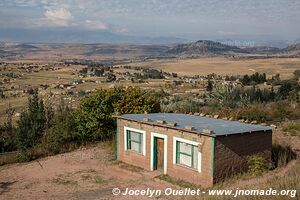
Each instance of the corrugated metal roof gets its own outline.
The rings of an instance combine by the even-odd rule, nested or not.
[[[200,133],[204,133],[208,130],[213,130],[212,136],[217,136],[235,134],[241,133],[263,131],[269,131],[273,128],[266,126],[256,125],[243,123],[235,121],[231,121],[220,119],[211,118],[185,114],[169,113],[152,113],[150,114],[127,114],[116,116],[121,118],[138,121],[145,123],[145,119],[151,119],[147,121],[161,126],[165,126],[169,128],[186,129],[185,127],[194,127],[193,132]],[[167,124],[162,124],[161,121],[176,123],[176,127],[171,127]],[[159,119],[160,123],[157,122]]]

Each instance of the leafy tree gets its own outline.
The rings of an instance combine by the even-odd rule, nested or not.
[[[33,94],[29,97],[27,109],[21,113],[16,133],[17,137],[17,141],[20,149],[25,149],[30,148],[36,145],[41,137],[43,133],[46,123],[46,115],[43,100],[38,97],[38,91],[34,90]]]
[[[63,100],[62,99],[58,108],[52,121],[52,123],[51,127],[47,130],[42,142],[42,145],[48,152],[53,153],[59,153],[67,150],[65,147],[72,143],[79,143],[80,141],[80,137],[78,133],[76,131],[76,126],[72,109],[65,105]]]
[[[288,80],[288,81],[283,82],[279,88],[277,94],[277,96],[281,99],[285,99],[289,96],[290,92],[294,90],[296,91],[300,91],[300,86],[296,81],[292,81]]]
[[[206,91],[211,92],[212,92],[213,88],[213,84],[211,80],[209,78],[208,80],[206,88]]]
[[[300,70],[295,70],[293,73],[295,78],[300,78]]]
[[[12,108],[9,104],[9,106],[6,110],[6,116],[7,116],[6,120],[3,125],[4,126],[0,126],[0,151],[3,152],[11,151],[16,150],[15,137],[16,137],[15,132],[15,128],[13,125],[13,117],[15,110],[16,109]]]
[[[150,112],[148,113],[155,112],[160,112],[160,99],[157,94],[151,91],[149,92],[144,91],[139,88],[129,87],[126,91],[117,102],[116,101],[115,108],[116,112],[120,113],[120,114],[139,113]]]
[[[77,125],[77,130],[80,135],[80,139],[82,142],[90,140],[102,140],[109,139],[111,136],[115,126],[115,121],[111,115],[114,113],[114,103],[119,99],[123,92],[124,91],[116,89],[112,90],[101,90],[96,93],[86,98],[81,102],[79,110],[76,111],[75,117],[75,121]]]
[[[114,117],[113,119],[112,114],[117,113],[132,113],[155,112],[160,112],[160,104],[159,99],[157,94],[153,92],[146,92],[138,88],[129,87],[128,89],[119,88],[115,88],[110,90],[100,90],[94,94],[86,98],[81,102],[79,110],[75,111],[75,116],[76,130],[79,134],[80,139],[82,142],[89,141],[105,140],[110,139],[114,135],[116,123]]]
[[[4,99],[5,97],[4,93],[2,89],[0,89],[0,98]]]
[[[261,74],[260,74],[257,72],[253,74],[249,76],[250,75],[244,75],[242,79],[241,80],[242,84],[245,85],[251,85],[249,84],[253,85],[265,82],[267,81],[266,76],[266,74],[265,73]]]
[[[246,74],[246,76],[245,74],[241,80],[242,84],[244,85],[248,85],[250,82],[251,81],[249,75]]]

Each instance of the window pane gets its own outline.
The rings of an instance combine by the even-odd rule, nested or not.
[[[131,150],[141,153],[141,144],[131,141]]]
[[[180,142],[179,143],[179,152],[185,153],[191,155],[192,153],[192,145],[186,143]]]
[[[177,163],[179,163],[195,169],[199,168],[198,167],[198,146],[192,145],[187,143],[181,142],[178,141],[177,144],[178,144],[177,153],[178,156]]]
[[[193,157],[194,157],[193,160],[193,168],[198,169],[198,147],[197,146],[193,146],[193,152],[194,150]]]
[[[127,147],[128,151],[129,149],[135,151],[139,153],[142,153],[142,139],[143,135],[140,133],[128,130],[127,131],[128,137],[127,144],[128,144]]]
[[[179,154],[179,163],[187,166],[191,167],[191,164],[192,160],[191,156],[188,156],[183,154]]]
[[[140,141],[141,143],[141,134],[139,133],[130,131],[130,139],[136,141]]]

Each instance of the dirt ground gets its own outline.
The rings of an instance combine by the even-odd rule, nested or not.
[[[164,190],[165,188],[180,189],[179,186],[172,185],[171,183],[155,178],[160,172],[151,172],[116,161],[115,160],[113,151],[101,144],[96,147],[90,147],[67,153],[44,158],[26,163],[17,163],[0,167],[0,199],[10,200],[11,199],[150,199],[146,196],[136,196],[112,195],[112,188],[118,188],[124,193],[125,188],[138,189],[157,189]],[[226,188],[233,188],[245,186],[263,186],[266,181],[277,175],[284,176],[287,171],[297,163],[293,161],[286,166],[286,167],[267,172],[261,177],[257,177],[228,180],[228,184],[222,185]],[[300,137],[296,136],[288,136],[279,129],[273,133],[274,140],[283,140],[291,144],[292,148],[300,155]],[[153,197],[156,199],[193,199],[193,196],[162,196]]]
[[[26,163],[19,163],[0,167],[0,199],[90,199],[124,199],[125,197],[120,195],[116,196],[112,196],[112,189],[117,187],[124,191],[126,187],[137,189],[144,189],[148,188],[155,189],[161,189],[169,187],[175,188],[177,187],[154,177],[159,174],[150,172],[121,163],[114,161],[114,156],[109,149],[102,147],[92,147],[94,148],[83,149],[72,152],[49,157]],[[141,199],[141,196],[136,197],[129,196],[130,199]]]

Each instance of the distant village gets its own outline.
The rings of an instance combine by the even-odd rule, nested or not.
[[[80,70],[72,72],[73,75],[77,75],[78,78],[75,78],[68,83],[60,84],[40,84],[38,89],[43,90],[50,88],[70,90],[76,88],[76,85],[88,82],[97,83],[109,82],[110,83],[117,83],[121,81],[130,81],[133,83],[142,83],[152,79],[161,79],[168,80],[168,86],[175,87],[184,84],[188,84],[195,85],[204,83],[208,80],[221,81],[225,84],[229,83],[239,84],[239,79],[229,79],[229,78],[214,74],[210,74],[206,76],[201,76],[197,75],[193,76],[180,76],[176,73],[163,72],[162,70],[152,69],[140,66],[120,65],[94,64],[84,65],[84,67]],[[32,73],[39,73],[45,71],[56,71],[70,66],[70,63],[50,63],[46,64],[34,63],[19,63],[15,64],[9,63],[0,63],[0,88],[2,92],[7,94],[7,96],[14,96],[21,95],[25,93],[29,93],[33,86],[29,85],[15,85],[9,88],[6,86],[10,83],[13,83],[18,79],[23,77],[24,75]],[[90,79],[93,77],[99,77],[106,78],[101,81],[94,79]],[[58,75],[57,77],[58,81],[60,78]],[[120,71],[117,69],[123,69]]]
[[[71,91],[81,84],[88,83],[94,83],[98,84],[107,83],[119,83],[125,81],[131,83],[147,83],[151,80],[163,80],[166,88],[175,88],[183,85],[192,87],[205,87],[208,80],[221,82],[224,84],[232,83],[236,85],[240,83],[238,78],[225,77],[214,74],[210,74],[206,76],[201,76],[197,75],[193,76],[180,76],[176,73],[171,73],[156,69],[147,68],[142,66],[118,65],[95,63],[73,63],[69,62],[59,63],[49,63],[45,64],[37,63],[0,63],[0,98],[23,96],[31,93],[34,87],[29,84],[16,84],[16,80],[24,78],[25,79],[27,74],[39,74],[43,72],[57,71],[75,64],[83,67],[79,70],[71,70],[71,75],[77,78],[72,78],[66,82],[67,81],[59,81],[61,78],[57,72],[57,80],[52,83],[47,83],[39,84],[38,87],[39,91],[43,91],[49,88],[55,93],[62,94]],[[84,92],[89,93],[92,88],[84,91]]]

